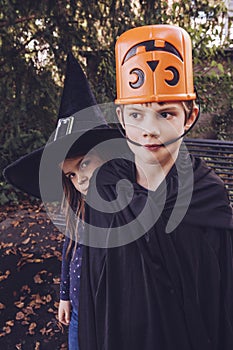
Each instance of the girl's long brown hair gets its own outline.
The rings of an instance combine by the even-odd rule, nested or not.
[[[85,199],[81,193],[75,188],[70,179],[66,177],[62,171],[62,178],[63,188],[65,199],[65,206],[66,228],[66,234],[70,239],[69,245],[68,245],[66,253],[66,258],[67,258],[73,246],[73,240],[75,243],[73,251],[74,253],[79,241],[78,223],[80,220],[84,222]],[[110,160],[112,156],[111,150],[101,149],[101,157],[98,152],[98,156],[103,162]],[[82,154],[75,149],[71,151],[73,152],[68,153],[68,157],[65,159],[74,159],[81,156],[85,156],[86,152]]]
[[[75,243],[74,251],[77,246],[79,239],[78,225],[78,221],[84,219],[84,199],[80,192],[76,189],[70,180],[62,172],[62,178],[64,194],[66,202],[65,203],[66,230],[66,234],[70,239],[68,247],[67,246],[66,257],[67,257],[73,245],[73,240]]]

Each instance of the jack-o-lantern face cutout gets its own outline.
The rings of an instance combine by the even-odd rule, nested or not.
[[[191,42],[189,35],[182,29],[178,27],[167,25],[155,25],[136,28],[128,31],[119,38],[116,45],[116,55],[117,63],[116,67],[117,73],[117,98],[116,103],[122,104],[182,100],[190,100],[196,98],[193,87]]]

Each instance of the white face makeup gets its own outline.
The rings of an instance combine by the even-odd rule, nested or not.
[[[66,159],[62,164],[62,169],[66,177],[70,179],[76,189],[83,194],[86,195],[91,177],[96,168],[100,167],[104,162],[95,152],[91,152],[84,156],[79,156],[75,158],[70,159]]]

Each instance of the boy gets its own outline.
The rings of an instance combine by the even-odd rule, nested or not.
[[[101,169],[91,187],[87,198],[86,217],[90,247],[84,246],[80,298],[80,325],[79,332],[80,348],[87,350],[200,350],[233,349],[233,319],[232,212],[222,181],[200,160],[189,156],[181,140],[198,118],[198,108],[194,101],[196,97],[193,88],[191,42],[187,33],[181,28],[168,25],[154,25],[132,29],[122,35],[116,43],[117,73],[117,114],[132,154],[113,161]],[[95,185],[103,198],[107,202],[106,211],[97,206]],[[103,236],[100,244],[97,240]]]

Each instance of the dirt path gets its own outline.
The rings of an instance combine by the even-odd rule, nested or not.
[[[67,329],[60,324],[57,319],[57,312],[59,297],[59,289],[62,245],[64,236],[58,230],[50,221],[42,207],[38,204],[32,205],[29,203],[25,203],[16,208],[7,207],[1,208],[0,239],[0,349],[37,350],[54,350],[67,349],[66,338],[67,340]]]

